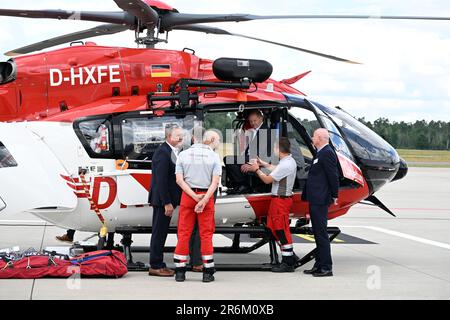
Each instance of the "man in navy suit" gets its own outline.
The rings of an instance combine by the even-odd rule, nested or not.
[[[251,176],[249,176],[251,166],[248,163],[250,159],[255,159],[258,157],[265,161],[270,162],[272,143],[271,131],[264,121],[264,116],[261,111],[256,109],[257,110],[251,110],[247,117],[247,120],[251,127],[249,141],[247,142],[245,150],[243,154],[239,156],[229,156],[225,157],[224,162],[226,165],[226,171],[229,178],[231,187],[228,191],[229,194],[238,194],[251,193],[250,182]]]
[[[180,204],[181,190],[176,181],[175,170],[175,166],[179,151],[182,144],[184,133],[182,128],[177,125],[171,125],[165,129],[165,134],[166,140],[155,152],[152,158],[152,178],[151,187],[149,195],[149,202],[153,208],[152,233],[150,247],[150,264],[149,275],[158,276],[167,276],[169,277],[174,275],[174,270],[168,269],[163,260],[163,252],[165,243],[167,236],[171,218],[175,208]]]
[[[329,206],[334,203],[337,204],[339,181],[338,161],[337,156],[334,150],[329,144],[330,135],[326,129],[320,128],[315,131],[312,140],[317,152],[314,158],[308,174],[308,178],[301,198],[309,202],[311,221],[316,244],[315,264],[312,269],[303,271],[307,274],[311,274],[316,277],[333,276],[330,242],[327,230],[328,212]]]

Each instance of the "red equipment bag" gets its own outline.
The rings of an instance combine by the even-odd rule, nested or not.
[[[68,260],[57,258],[50,255],[40,254],[27,256],[15,261],[4,259],[0,260],[0,279],[33,279],[47,277],[54,277],[67,278],[75,274],[85,277],[121,277],[127,273],[127,262],[125,256],[120,252],[113,250],[101,250],[80,255]]]

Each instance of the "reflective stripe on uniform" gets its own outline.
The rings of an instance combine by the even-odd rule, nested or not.
[[[186,262],[183,262],[177,263],[176,262],[174,263],[176,268],[179,268],[186,267]]]
[[[179,259],[177,260],[184,261],[182,260],[186,261],[188,260],[188,256],[182,255],[174,254],[174,259]]]
[[[206,268],[210,268],[214,267],[214,262],[210,263],[205,263],[202,265]]]

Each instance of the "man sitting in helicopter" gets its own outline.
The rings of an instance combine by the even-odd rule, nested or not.
[[[229,185],[232,189],[227,192],[230,194],[237,194],[250,193],[253,191],[250,185],[250,180],[254,174],[250,172],[248,162],[252,159],[260,158],[270,162],[271,150],[271,136],[269,128],[264,120],[264,115],[260,110],[256,109],[257,110],[251,110],[247,115],[242,127],[245,129],[245,140],[244,144],[245,148],[239,155],[225,157],[224,162],[226,167],[227,177],[229,181]]]

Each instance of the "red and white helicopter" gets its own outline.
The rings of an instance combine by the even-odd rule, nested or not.
[[[331,135],[331,142],[337,151],[342,170],[338,204],[330,206],[329,220],[343,215],[354,205],[362,201],[372,202],[392,214],[373,194],[383,186],[407,175],[407,165],[392,146],[371,130],[340,109],[327,107],[309,100],[300,91],[290,86],[307,74],[280,81],[269,78],[273,67],[265,61],[245,59],[221,59],[213,61],[197,57],[192,51],[154,50],[154,45],[167,39],[159,37],[171,31],[181,30],[243,37],[286,47],[342,62],[355,63],[349,60],[297,47],[234,33],[201,24],[228,21],[246,21],[259,19],[346,18],[374,18],[369,16],[311,16],[307,15],[261,16],[242,14],[185,14],[159,1],[143,0],[114,0],[123,11],[111,12],[79,12],[59,10],[22,10],[0,9],[0,15],[33,18],[72,19],[104,22],[109,24],[47,40],[8,52],[8,55],[20,55],[0,64],[0,202],[0,214],[31,213],[58,226],[78,230],[96,232],[105,224],[110,232],[124,233],[124,249],[130,250],[131,233],[151,231],[151,208],[147,202],[151,178],[151,158],[156,147],[164,141],[164,129],[167,124],[177,123],[187,131],[198,125],[209,127],[222,123],[221,129],[242,134],[224,138],[222,157],[244,147],[239,143],[248,125],[244,119],[249,110],[258,109],[265,115],[267,125],[280,136],[288,136],[294,145],[293,154],[298,164],[298,173],[292,217],[298,219],[294,232],[308,232],[307,222],[308,206],[300,198],[308,167],[315,152],[311,140],[312,132],[319,127],[327,128]],[[264,220],[271,194],[262,189],[251,194],[231,195],[226,192],[227,179],[223,179],[217,198],[216,217],[217,232],[236,233],[233,245],[227,252],[248,252],[268,242],[270,237],[264,233]],[[135,30],[136,42],[148,46],[143,49],[99,46],[91,42],[50,51],[28,54],[38,50],[91,37],[129,30]],[[240,233],[264,234],[263,239],[251,248],[239,247]],[[384,19],[417,19],[450,20],[444,17],[380,16]],[[310,253],[301,264],[314,258]],[[177,222],[176,214],[172,223],[174,229]]]

